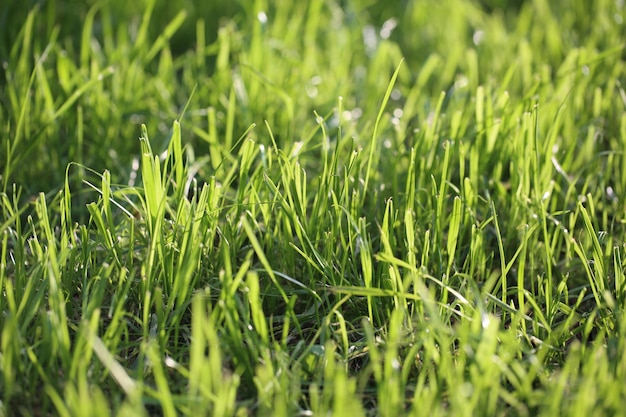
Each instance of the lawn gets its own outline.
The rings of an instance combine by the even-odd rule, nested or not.
[[[362,416],[626,416],[626,37],[626,5],[620,0],[408,0],[240,1],[2,0],[0,20],[0,416]]]

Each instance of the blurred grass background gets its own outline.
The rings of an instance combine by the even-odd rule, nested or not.
[[[15,136],[22,107],[27,99],[29,114],[50,114],[48,125],[22,123],[24,141],[11,150],[18,164],[2,182],[22,184],[28,195],[60,185],[67,162],[78,161],[99,171],[115,164],[114,181],[127,182],[131,158],[138,153],[138,124],[158,125],[157,143],[168,140],[170,120],[180,116],[189,99],[185,137],[192,144],[199,140],[191,128],[206,123],[206,108],[216,108],[218,130],[224,131],[228,87],[243,79],[246,90],[238,89],[233,131],[241,133],[252,123],[268,119],[282,138],[298,139],[293,127],[310,124],[312,111],[328,112],[338,96],[344,96],[346,109],[360,108],[370,118],[378,103],[369,96],[380,96],[392,72],[403,56],[406,61],[399,80],[403,87],[419,84],[419,97],[408,98],[420,116],[426,116],[434,104],[428,100],[443,91],[450,93],[447,100],[462,100],[479,85],[491,85],[532,103],[539,81],[544,83],[579,72],[595,52],[620,46],[613,29],[624,12],[617,1],[607,0],[596,2],[565,1],[558,4],[541,1],[404,1],[378,2],[358,0],[321,3],[281,1],[196,2],[188,1],[152,2],[96,1],[4,1],[0,14],[0,25],[3,29],[0,45],[4,74],[0,79],[4,136]],[[602,56],[602,65],[616,68],[624,52]],[[31,13],[32,21],[28,36],[35,38],[32,45],[24,42],[24,24]],[[72,98],[79,86],[98,77],[104,78]],[[617,112],[609,108],[607,128],[614,129]],[[164,34],[168,41],[150,53],[150,47]],[[581,112],[592,99],[593,90],[578,105]],[[53,115],[62,104],[73,98],[74,102],[60,114]],[[143,20],[148,24],[145,36],[136,43]],[[588,84],[604,85],[590,71]],[[565,100],[566,90],[547,99]],[[268,25],[259,21],[259,12],[266,13]],[[81,77],[73,76],[72,68],[80,68]],[[34,84],[27,86],[35,72]],[[36,71],[36,57],[41,65]]]

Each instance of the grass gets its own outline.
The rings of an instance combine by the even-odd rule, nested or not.
[[[292,415],[622,416],[626,374],[626,292],[623,200],[626,195],[626,121],[624,4],[614,1],[576,2],[469,0],[374,2],[360,0],[313,2],[242,0],[236,3],[146,0],[137,4],[113,0],[101,2],[9,1],[0,13],[0,53],[4,73],[0,80],[0,289],[0,416]]]

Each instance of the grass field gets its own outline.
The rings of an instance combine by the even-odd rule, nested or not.
[[[626,208],[626,6],[622,0],[517,0],[416,0],[240,1],[2,0],[0,22],[0,416],[251,416],[626,416]]]

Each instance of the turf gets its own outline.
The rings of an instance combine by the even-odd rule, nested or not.
[[[467,416],[623,416],[626,393],[626,280],[625,276],[626,100],[625,4],[621,1],[463,0],[374,2],[367,0],[290,1],[35,1],[6,0],[0,11],[0,292],[0,416],[294,415]]]

